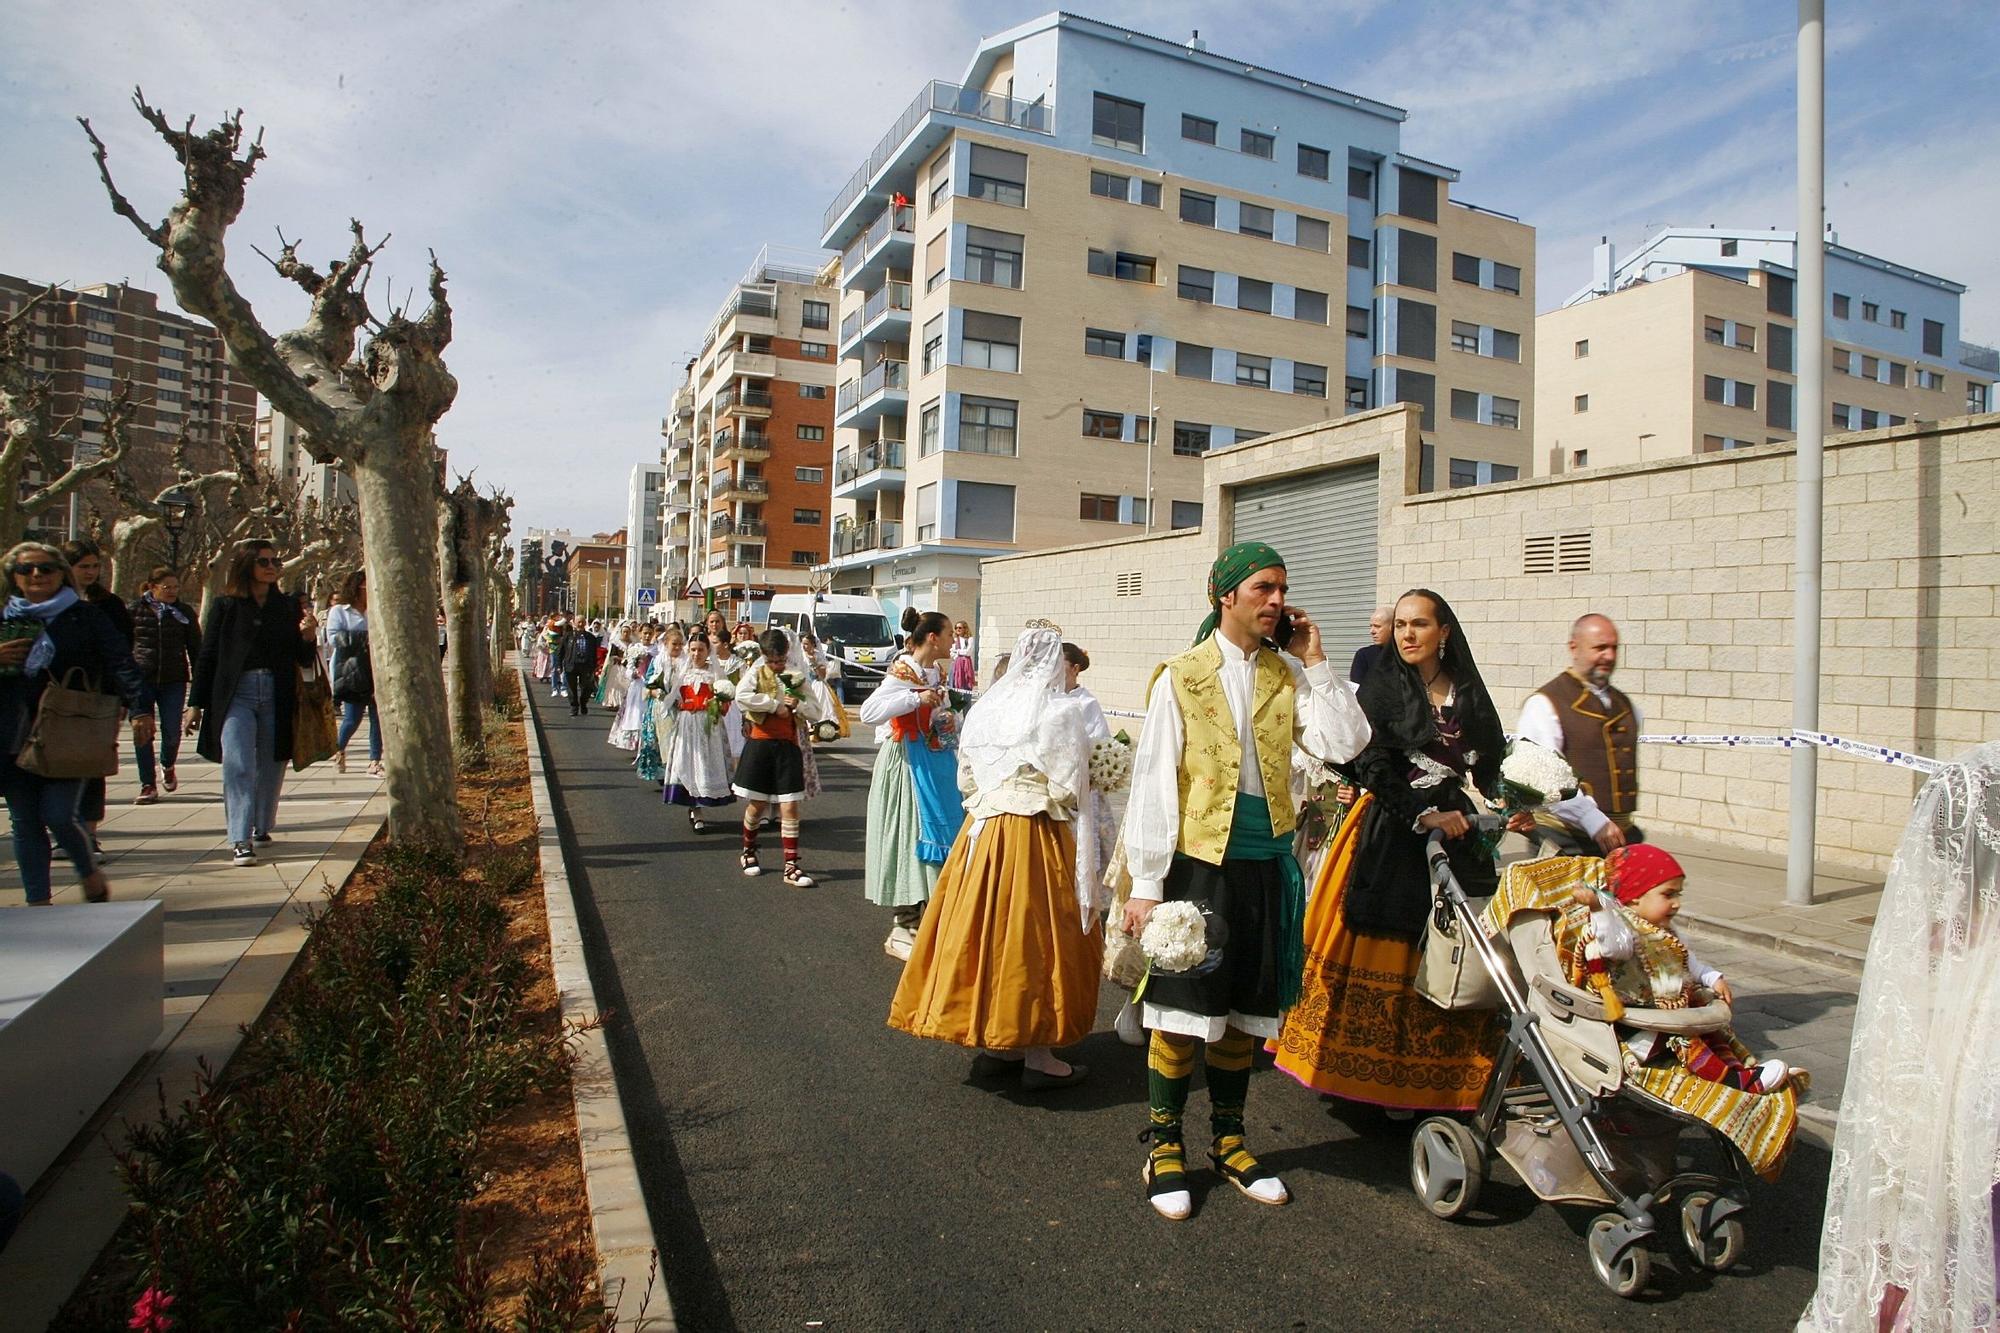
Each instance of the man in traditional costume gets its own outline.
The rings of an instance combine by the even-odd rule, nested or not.
[[[1266,543],[1233,544],[1212,564],[1207,590],[1211,608],[1190,649],[1163,664],[1154,677],[1134,769],[1124,840],[1133,889],[1125,911],[1126,930],[1137,937],[1160,900],[1197,902],[1226,926],[1219,965],[1196,974],[1155,974],[1144,987],[1142,1019],[1150,1030],[1148,1138],[1153,1141],[1143,1173],[1149,1201],[1161,1216],[1178,1221],[1190,1214],[1181,1127],[1198,1040],[1205,1043],[1214,1163],[1223,1176],[1254,1201],[1275,1205],[1289,1201],[1287,1190],[1244,1146],[1244,1110],[1254,1042],[1278,1035],[1280,1010],[1296,998],[1303,959],[1304,884],[1291,845],[1297,814],[1288,786],[1295,744],[1326,763],[1351,761],[1369,741],[1370,726],[1351,693],[1326,661],[1319,629],[1303,611],[1287,605],[1284,559]],[[1297,654],[1303,673],[1276,650],[1281,641]]]
[[[1561,850],[1571,854],[1606,855],[1625,844],[1645,841],[1644,833],[1632,822],[1638,799],[1637,748],[1643,719],[1632,701],[1609,682],[1617,664],[1620,642],[1616,625],[1607,617],[1591,612],[1574,621],[1569,638],[1570,668],[1541,687],[1524,705],[1516,730],[1523,738],[1563,754],[1580,782],[1577,796],[1537,812],[1538,830]]]

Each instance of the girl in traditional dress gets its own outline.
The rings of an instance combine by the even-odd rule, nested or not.
[[[954,622],[949,675],[950,688],[966,692],[973,691],[976,682],[975,643],[968,623],[961,620]]]
[[[693,832],[707,831],[704,810],[733,803],[728,753],[722,729],[722,706],[713,689],[716,676],[707,632],[697,629],[687,643],[686,664],[675,675],[675,688],[665,703],[679,713],[665,764],[664,803],[686,807]]]
[[[662,635],[660,649],[653,661],[644,688],[645,701],[642,707],[639,749],[635,761],[635,771],[642,781],[661,784],[665,779],[664,752],[672,737],[671,729],[679,714],[669,706],[668,699],[685,656],[685,635],[678,625],[669,625]]]
[[[1088,795],[1091,743],[1082,706],[1066,697],[1060,629],[1038,620],[1016,642],[1013,670],[968,715],[959,753],[960,783],[969,793],[965,822],[936,885],[936,906],[927,913],[892,1002],[889,1025],[916,1036],[948,1041],[1022,1063],[1021,1086],[1036,1090],[1077,1083],[1088,1069],[1063,1061],[1051,1049],[1080,1042],[1091,1030],[1097,1010],[1102,941],[1099,919],[1108,896],[1096,881],[1078,877],[1077,863],[1097,861],[1094,850],[1079,851],[1077,840],[1094,836],[1077,811]]]
[[[596,702],[607,707],[615,714],[621,709],[624,694],[630,679],[628,659],[637,642],[633,623],[627,620],[619,625],[607,646],[604,664],[596,694]]]
[[[642,715],[649,703],[646,686],[655,659],[659,653],[655,627],[649,623],[640,628],[637,641],[626,653],[627,684],[620,702],[618,714],[608,736],[608,744],[636,753],[640,743]]]
[[[793,642],[783,630],[767,629],[757,640],[761,656],[739,675],[735,700],[748,724],[748,736],[734,774],[733,792],[747,802],[742,825],[743,845],[741,864],[746,878],[762,875],[758,852],[758,830],[767,806],[778,806],[784,862],[783,881],[792,887],[812,887],[817,882],[803,871],[799,855],[800,806],[805,798],[804,766],[797,736],[819,718],[818,708],[806,689],[807,675],[791,651]]]
[[[1321,864],[1305,920],[1306,960],[1298,1002],[1288,1011],[1278,1041],[1278,1066],[1314,1090],[1389,1108],[1395,1114],[1476,1109],[1497,1049],[1491,1013],[1437,1009],[1414,991],[1424,926],[1433,904],[1425,850],[1430,830],[1442,831],[1451,867],[1468,896],[1491,895],[1497,886],[1496,856],[1472,826],[1475,808],[1465,786],[1468,776],[1482,792],[1495,792],[1506,739],[1462,628],[1447,601],[1432,591],[1417,588],[1396,602],[1391,651],[1379,655],[1358,692],[1374,738],[1353,764],[1365,794],[1345,821]],[[1532,816],[1511,818],[1509,828],[1526,832]]]
[[[905,609],[902,620],[906,646],[860,710],[862,724],[876,727],[879,746],[869,793],[864,889],[869,900],[892,911],[894,921],[883,948],[891,957],[908,960],[928,902],[964,816],[955,770],[956,718],[941,673],[950,649],[950,621],[940,613]]]

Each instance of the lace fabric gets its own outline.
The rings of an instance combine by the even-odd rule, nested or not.
[[[2000,921],[2000,744],[1988,743],[1934,774],[1920,793],[1885,886],[1857,1003],[1850,1069],[1836,1136],[1815,1295],[1798,1326],[1803,1330],[1967,1330],[1996,1328],[1996,1181],[2000,1181]]]

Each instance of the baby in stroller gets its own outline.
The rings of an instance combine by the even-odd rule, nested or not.
[[[1568,968],[1597,987],[1614,1019],[1624,1003],[1651,1009],[1683,1009],[1702,1003],[1698,991],[1706,990],[1733,1006],[1734,991],[1720,971],[1704,964],[1672,928],[1685,886],[1685,871],[1669,853],[1649,843],[1616,848],[1606,860],[1606,896],[1584,886],[1573,890],[1576,904],[1590,912],[1588,923],[1570,922]],[[1619,1033],[1629,1060],[1637,1066],[1657,1064],[1669,1057],[1694,1077],[1755,1095],[1773,1093],[1802,1074],[1776,1059],[1755,1063],[1730,1031],[1672,1035],[1641,1028],[1621,1027]]]

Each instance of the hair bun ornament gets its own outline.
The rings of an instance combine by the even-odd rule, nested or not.
[[[1048,630],[1053,631],[1060,635],[1062,631],[1060,625],[1050,620],[1043,618],[1036,618],[1027,621],[1024,627],[1027,630]]]

